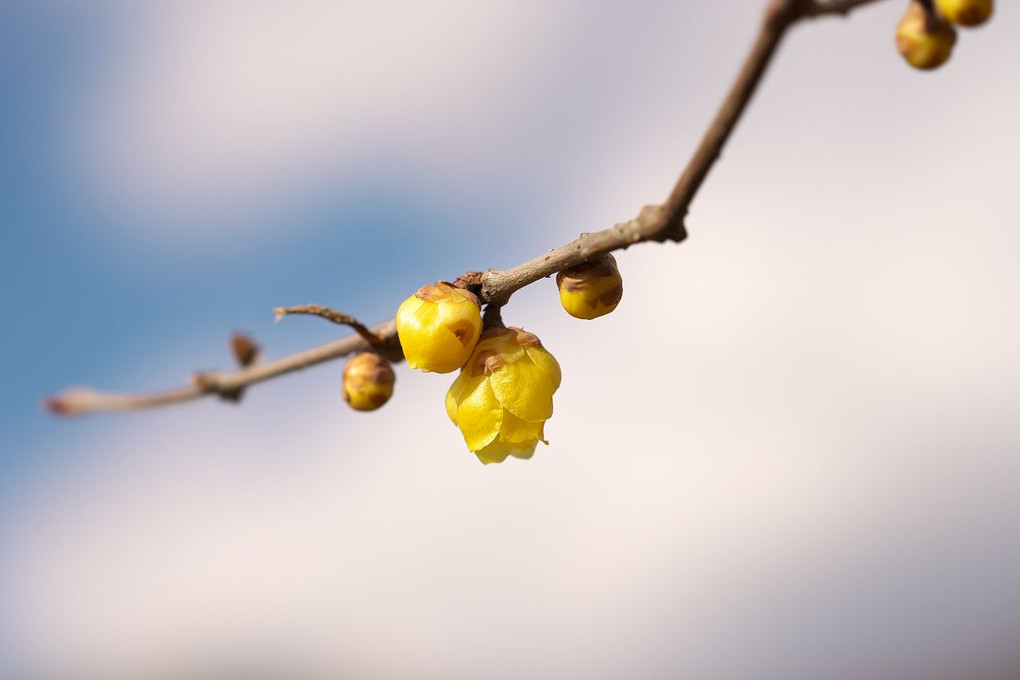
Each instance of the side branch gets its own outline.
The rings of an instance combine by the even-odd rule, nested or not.
[[[500,271],[490,270],[465,280],[484,302],[497,308],[505,304],[514,292],[530,284],[594,257],[644,242],[682,241],[686,236],[684,220],[689,207],[748,105],[787,30],[801,18],[847,14],[850,10],[879,0],[770,0],[754,43],[725,99],[666,201],[660,205],[645,206],[636,218],[596,232],[584,234],[574,241],[515,267]],[[353,327],[359,334],[270,362],[245,367],[235,372],[211,372],[194,375],[191,386],[152,395],[112,395],[84,389],[70,390],[46,402],[47,408],[54,413],[69,415],[97,411],[130,410],[180,403],[209,395],[218,395],[228,400],[245,387],[362,350],[384,347],[400,356],[393,319],[368,330],[349,316],[310,304],[302,308],[279,308],[277,314],[300,313],[314,314]]]
[[[277,323],[286,315],[293,314],[302,314],[318,316],[337,324],[349,326],[370,344],[377,344],[383,342],[384,338],[380,337],[361,323],[354,317],[345,313],[317,304],[310,304],[299,306],[274,308]]]
[[[255,365],[233,372],[209,372],[194,374],[191,385],[164,392],[144,395],[124,395],[103,393],[83,388],[69,390],[58,396],[46,400],[44,404],[50,412],[61,415],[77,415],[92,412],[137,410],[181,403],[212,395],[227,397],[238,390],[260,382],[343,357],[355,352],[369,349],[369,344],[360,336],[352,336],[272,361]],[[392,320],[373,327],[371,331],[380,337],[396,338],[395,326]]]
[[[310,304],[299,306],[274,308],[277,323],[286,315],[295,314],[301,314],[314,315],[340,325],[349,326],[372,348],[393,362],[398,362],[404,359],[403,353],[395,334],[387,335],[381,335],[366,326],[351,315],[317,304]]]

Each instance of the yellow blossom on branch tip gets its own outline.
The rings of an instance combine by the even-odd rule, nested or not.
[[[363,352],[353,356],[346,362],[343,377],[343,398],[353,409],[361,411],[373,411],[385,404],[393,394],[395,380],[395,375],[388,361],[374,352]]]
[[[949,59],[957,38],[956,31],[950,23],[936,13],[930,13],[918,2],[914,0],[909,6],[897,27],[896,36],[897,49],[908,63],[915,68],[922,70],[929,70],[939,67]]]
[[[612,254],[606,254],[561,271],[557,275],[556,280],[562,306],[572,317],[584,319],[593,319],[612,312],[618,305],[623,296],[623,282],[615,259]]]
[[[536,336],[520,328],[490,328],[482,333],[474,351],[447,393],[446,406],[449,417],[460,429],[468,448],[485,464],[502,462],[509,456],[530,459],[539,441],[544,442],[544,423],[553,413],[553,394],[561,383],[560,368],[554,357],[544,348]]]
[[[396,313],[396,324],[399,340],[408,363],[412,367],[426,372],[449,373],[461,367],[467,361],[480,335],[482,324],[479,299],[473,294],[443,281],[434,285],[424,286],[401,304]]]
[[[936,0],[935,4],[940,12],[948,21],[962,26],[973,27],[985,23],[993,13],[993,0]]]

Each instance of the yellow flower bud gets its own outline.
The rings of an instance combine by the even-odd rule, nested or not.
[[[559,365],[535,335],[516,328],[489,328],[482,335],[470,358],[447,393],[446,406],[449,417],[459,427],[469,449],[485,464],[502,462],[510,455],[520,458],[531,458],[539,441],[544,442],[544,423],[553,413],[553,394],[560,384],[561,377]]]
[[[952,25],[943,18],[928,12],[915,0],[910,6],[898,25],[896,35],[897,49],[910,65],[918,69],[927,70],[936,68],[949,59],[956,40],[956,32]]]
[[[949,21],[955,24],[971,27],[981,25],[989,19],[993,11],[993,0],[936,0],[936,5],[940,13]]]
[[[593,319],[612,312],[618,306],[623,294],[623,282],[613,254],[607,254],[561,271],[557,275],[556,282],[559,289],[561,304],[570,315],[582,319]]]
[[[350,357],[345,365],[343,377],[343,398],[353,409],[361,411],[370,411],[378,409],[386,403],[392,395],[395,381],[395,375],[388,361],[374,352],[363,352]]]
[[[424,286],[401,304],[396,313],[396,322],[398,337],[409,366],[426,372],[449,373],[463,366],[471,354],[480,334],[482,325],[479,299],[473,294],[443,281],[434,285]]]

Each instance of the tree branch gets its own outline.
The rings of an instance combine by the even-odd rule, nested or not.
[[[233,372],[212,372],[198,373],[193,376],[191,386],[174,389],[166,392],[143,395],[126,395],[102,393],[86,388],[71,389],[56,397],[48,399],[43,403],[49,411],[61,415],[75,415],[99,411],[119,411],[143,409],[180,403],[211,395],[223,396],[245,387],[348,355],[357,351],[369,349],[369,344],[362,338],[355,335],[265,363],[255,365]],[[380,337],[395,338],[395,326],[392,320],[373,327],[371,331]]]
[[[686,236],[684,220],[690,205],[744,112],[789,27],[801,18],[846,14],[856,8],[879,0],[769,0],[754,43],[725,99],[664,204],[645,206],[636,218],[596,232],[584,234],[574,241],[515,267],[500,271],[488,270],[480,278],[480,283],[473,286],[483,301],[496,307],[504,305],[516,290],[594,257],[642,242],[682,241]],[[395,323],[391,320],[370,329],[354,327],[363,337],[353,336],[266,363],[246,367],[234,372],[212,372],[195,374],[191,386],[149,395],[126,395],[106,394],[87,389],[74,389],[46,401],[46,407],[53,413],[69,415],[100,411],[134,410],[180,403],[211,395],[228,398],[245,387],[369,348],[365,337],[396,344]],[[314,312],[308,307],[281,310],[285,313],[311,313],[330,318],[320,307]],[[330,319],[352,326],[350,318],[343,314],[343,319]]]

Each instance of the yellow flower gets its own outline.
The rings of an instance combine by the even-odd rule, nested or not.
[[[392,395],[395,381],[395,375],[388,361],[373,352],[363,352],[353,356],[346,362],[343,377],[343,398],[354,410],[365,411],[376,410],[386,403]]]
[[[897,27],[896,36],[897,49],[910,65],[918,69],[927,70],[936,68],[949,59],[956,40],[956,32],[952,25],[943,18],[927,11],[915,0],[913,0]]]
[[[451,420],[459,427],[469,449],[485,464],[502,462],[510,455],[520,458],[531,458],[538,442],[548,443],[543,438],[544,423],[553,413],[553,394],[560,384],[561,377],[559,365],[535,335],[518,328],[489,328],[482,335],[470,358],[447,393],[446,408]]]
[[[988,20],[993,11],[993,0],[936,0],[936,5],[941,14],[952,23],[970,27],[979,25]]]
[[[618,306],[623,294],[623,282],[614,257],[610,253],[561,271],[557,275],[556,282],[559,289],[561,304],[570,315],[582,319],[593,319],[612,312]]]
[[[412,367],[426,372],[449,373],[461,367],[468,359],[478,339],[482,324],[479,299],[473,294],[443,281],[434,285],[424,286],[401,304],[396,313],[396,323],[399,340],[408,363]]]

